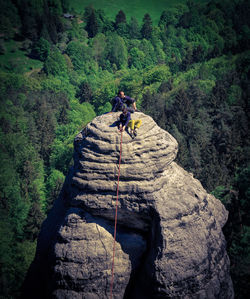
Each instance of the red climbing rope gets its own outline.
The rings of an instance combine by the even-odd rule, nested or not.
[[[113,284],[114,280],[114,265],[115,253],[116,235],[117,217],[118,206],[119,188],[120,173],[120,169],[122,153],[122,133],[121,131],[120,149],[119,165],[118,172],[117,190],[116,204],[115,221],[114,234],[113,251],[112,268],[112,275],[110,289],[110,299],[112,299]]]

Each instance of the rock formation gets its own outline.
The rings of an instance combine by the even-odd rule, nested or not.
[[[227,212],[219,200],[206,192],[200,182],[174,162],[177,152],[177,142],[169,133],[158,127],[151,117],[137,111],[132,117],[141,119],[143,123],[135,140],[125,131],[123,135],[121,169],[119,190],[118,221],[114,275],[113,298],[145,299],[150,298],[233,298],[233,289],[229,271],[229,261],[226,251],[226,245],[222,230],[227,218]],[[75,139],[74,165],[66,179],[62,192],[44,223],[38,241],[36,257],[29,271],[24,287],[24,294],[38,298],[75,298],[98,299],[109,298],[111,274],[115,205],[120,143],[120,135],[113,124],[120,113],[110,113],[95,118]]]

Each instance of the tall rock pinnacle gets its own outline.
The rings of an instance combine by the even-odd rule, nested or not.
[[[136,111],[132,116],[133,120],[139,118],[143,121],[137,136],[134,140],[127,132],[123,133],[121,168],[119,189],[118,220],[114,274],[113,298],[145,299],[158,298],[228,298],[233,298],[233,289],[229,271],[229,261],[226,251],[226,243],[221,229],[226,222],[228,214],[221,202],[205,191],[200,182],[174,162],[177,152],[177,142],[169,133],[158,127],[152,118]],[[66,179],[60,196],[43,224],[38,240],[36,256],[31,266],[24,285],[24,296],[36,298],[75,298],[98,299],[109,298],[113,247],[113,238],[117,180],[120,149],[120,134],[113,125],[120,113],[111,113],[97,117],[81,132],[75,137],[74,165]]]

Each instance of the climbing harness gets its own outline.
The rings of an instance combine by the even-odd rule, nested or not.
[[[120,169],[122,153],[122,133],[121,131],[120,149],[119,165],[118,169],[118,173],[117,190],[116,203],[115,220],[114,234],[113,251],[112,268],[112,273],[110,289],[110,299],[112,299],[112,295],[114,279],[114,265],[115,253],[116,235],[117,219],[118,205],[119,189],[120,173]]]

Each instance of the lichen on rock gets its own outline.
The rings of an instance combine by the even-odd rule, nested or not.
[[[159,127],[152,118],[137,111],[132,117],[142,119],[142,125],[138,131],[138,135],[134,140],[127,132],[123,132],[122,152],[119,191],[118,216],[113,294],[113,298],[228,298],[233,298],[233,289],[229,271],[229,261],[226,251],[226,243],[221,229],[227,220],[227,212],[221,202],[205,191],[200,182],[174,162],[177,154],[178,144],[170,134]],[[36,292],[36,298],[81,298],[109,298],[111,275],[115,207],[118,169],[120,150],[120,134],[114,125],[119,113],[109,113],[95,118],[75,139],[74,164],[67,177],[61,194],[43,225],[38,241],[37,253],[26,280],[24,291]],[[38,276],[45,275],[41,281]]]

